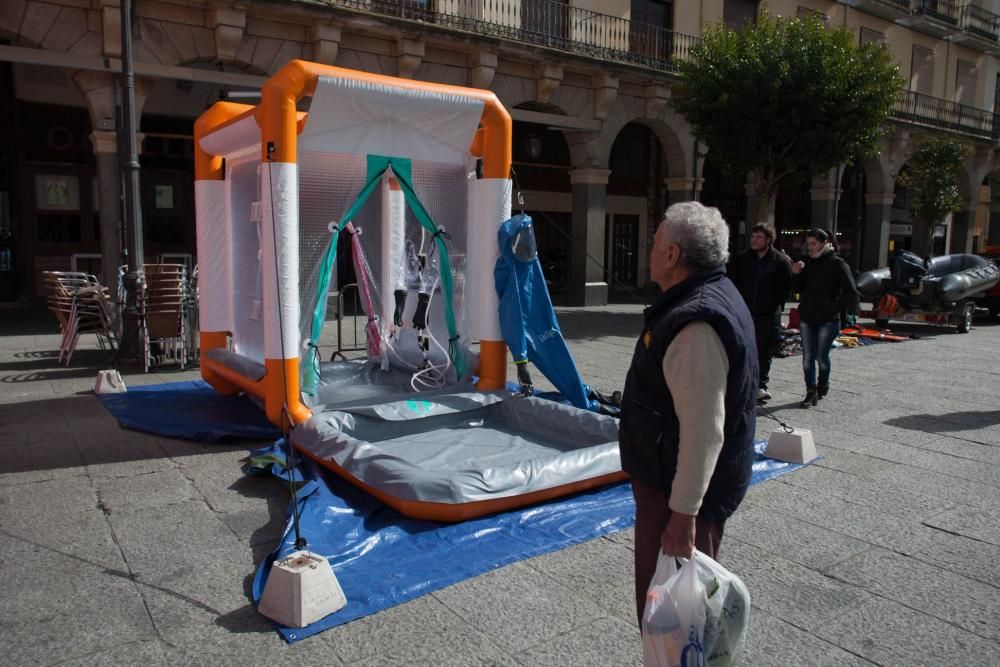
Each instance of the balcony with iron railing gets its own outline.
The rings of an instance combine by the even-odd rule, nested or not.
[[[423,23],[432,26],[551,48],[586,57],[672,72],[677,71],[677,63],[689,57],[690,51],[701,42],[700,38],[645,24],[572,6],[555,0],[323,0],[327,5]]]
[[[840,3],[887,20],[892,21],[910,16],[911,10],[911,0],[839,0]]]
[[[960,13],[960,4],[958,0],[913,0],[911,10],[912,14],[926,16],[941,22],[953,25],[957,25]]]
[[[961,12],[959,0],[912,0],[909,16],[898,20],[897,22],[914,30],[942,38],[949,36],[957,31]]]
[[[1000,16],[971,3],[969,3],[961,8],[958,26],[959,31],[950,37],[951,41],[977,50],[990,51],[1000,48]]]
[[[1000,138],[1000,116],[990,111],[953,102],[912,91],[905,91],[894,106],[892,117],[896,120],[955,132],[974,137],[996,141]]]
[[[672,72],[676,71],[678,63],[690,57],[692,49],[702,41],[698,38],[649,25],[574,7],[554,0],[432,0],[383,0],[324,0],[328,5],[417,22],[449,30],[454,30],[534,45],[539,45],[587,57]],[[892,117],[895,121],[952,131],[981,139],[1000,140],[1000,116],[992,112],[911,91],[904,91],[893,109]],[[950,3],[913,0],[928,10]],[[990,19],[971,12],[968,19],[973,22]]]

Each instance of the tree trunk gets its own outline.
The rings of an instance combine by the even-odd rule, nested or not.
[[[926,257],[930,256],[933,248],[933,234],[935,225],[931,222],[927,220],[918,218],[913,218],[913,225],[912,246],[911,251],[922,257]]]
[[[774,204],[778,194],[778,185],[771,174],[755,168],[751,173],[751,182],[750,195],[747,199],[747,228],[745,232],[749,233],[751,227],[759,223],[774,225]]]

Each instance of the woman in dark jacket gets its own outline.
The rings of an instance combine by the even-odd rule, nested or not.
[[[848,265],[834,250],[828,234],[819,228],[807,232],[807,258],[792,265],[793,285],[800,295],[799,311],[801,337],[803,349],[803,365],[806,387],[806,395],[800,405],[804,408],[816,405],[818,400],[826,396],[829,390],[829,380],[831,368],[830,353],[834,340],[839,333],[841,304],[855,297],[858,293]]]

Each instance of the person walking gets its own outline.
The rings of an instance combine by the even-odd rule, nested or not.
[[[831,369],[830,353],[834,340],[840,331],[842,305],[859,297],[850,269],[844,260],[835,252],[828,233],[821,229],[812,229],[807,234],[807,257],[792,265],[793,287],[800,295],[799,312],[806,394],[799,406],[806,408],[813,406],[828,394]]]
[[[780,338],[781,313],[791,284],[791,263],[787,256],[774,249],[775,232],[774,227],[768,224],[756,224],[750,230],[750,248],[735,256],[728,265],[727,274],[736,286],[747,305],[753,319],[760,377],[757,398],[758,402],[764,402],[772,398],[767,388],[772,357]]]
[[[713,558],[717,558],[726,519],[739,507],[750,481],[756,420],[757,357],[753,339],[753,321],[742,297],[725,274],[729,230],[719,211],[694,201],[671,205],[656,231],[650,255],[650,277],[664,291],[644,313],[644,328],[636,344],[623,395],[619,439],[622,468],[630,477],[636,505],[635,542],[635,603],[640,626],[646,595],[660,551],[669,556],[690,557],[694,547]]]

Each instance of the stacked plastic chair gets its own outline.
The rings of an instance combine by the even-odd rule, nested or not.
[[[185,316],[185,329],[188,335],[186,346],[189,360],[196,363],[199,358],[199,330],[198,281],[198,266],[195,265],[188,282]]]
[[[59,323],[62,334],[59,355],[59,363],[68,366],[81,336],[86,333],[95,333],[100,349],[112,352],[118,347],[120,331],[118,309],[109,296],[107,288],[101,285],[95,276],[79,272],[45,271],[43,275],[46,287],[48,307]]]
[[[188,364],[189,345],[188,320],[187,314],[190,309],[190,300],[187,271],[183,264],[145,264],[140,279],[139,299],[138,303],[143,347],[144,371],[149,372],[149,368],[167,359],[175,359],[183,370]]]

